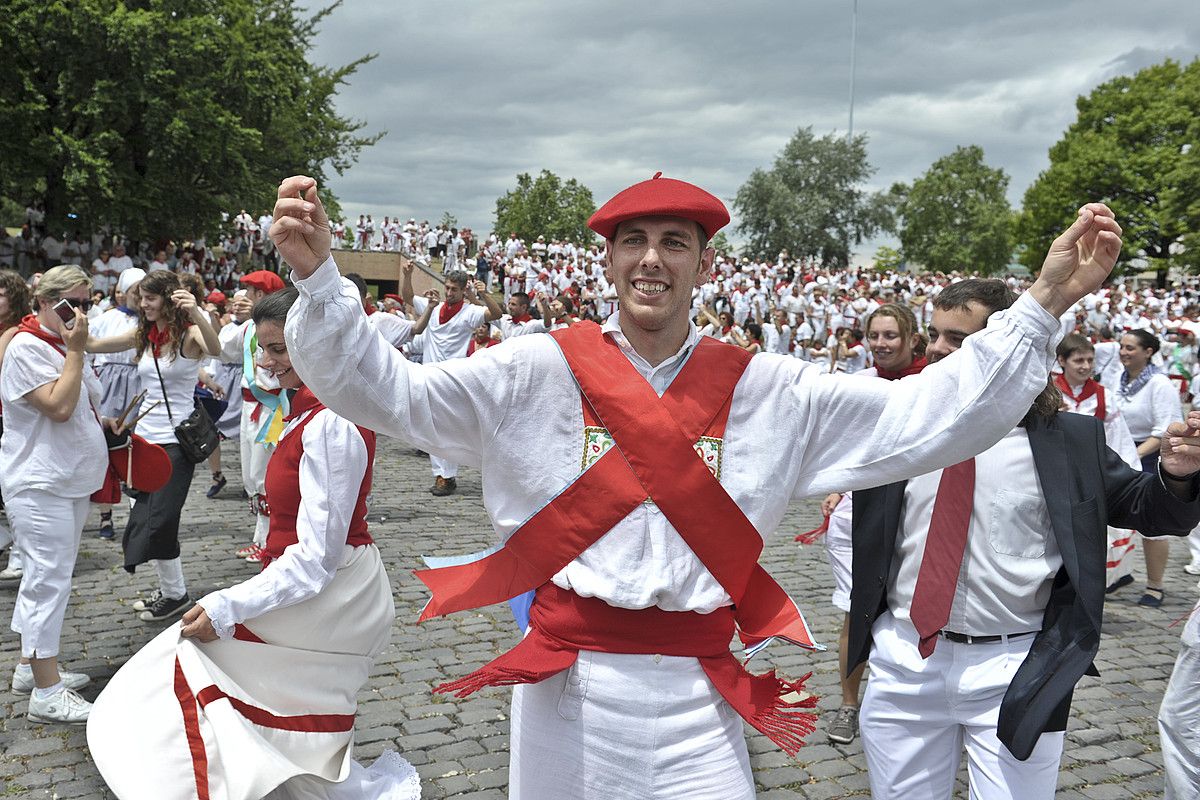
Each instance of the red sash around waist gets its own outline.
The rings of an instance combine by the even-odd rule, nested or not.
[[[629,654],[656,654],[697,658],[716,691],[753,727],[767,736],[790,755],[795,755],[815,726],[815,695],[784,701],[785,696],[802,690],[810,673],[795,681],[782,680],[774,674],[750,675],[729,650],[729,644],[736,626],[732,607],[722,607],[710,614],[665,611],[657,608],[635,610],[612,607],[598,599],[582,597],[548,582],[539,589],[530,612],[530,631],[513,649],[466,677],[438,686],[435,691],[464,697],[483,687],[539,682],[572,666],[581,650]]]
[[[650,498],[733,600],[733,615],[740,639],[749,646],[777,636],[807,647],[816,647],[801,613],[789,596],[757,563],[763,544],[761,536],[697,453],[694,443],[707,432],[722,434],[735,388],[751,358],[745,351],[704,337],[661,399],[596,324],[582,323],[553,333],[579,386],[589,422],[595,420],[605,428],[615,443],[542,509],[511,535],[500,550],[472,563],[415,572],[433,593],[420,619],[505,601],[539,587]],[[784,730],[766,721],[781,698],[800,684],[784,684],[771,675],[753,679],[739,666],[738,686],[749,680],[771,682],[775,692],[770,703],[742,715],[790,753],[811,722],[803,716]],[[475,674],[437,690],[471,692],[498,679],[502,684],[522,681],[490,672],[490,664]],[[605,645],[614,652],[630,652],[616,641]]]

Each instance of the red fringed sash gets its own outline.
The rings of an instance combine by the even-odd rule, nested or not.
[[[650,497],[734,601],[734,608],[724,610],[747,646],[778,636],[808,648],[815,646],[804,619],[790,596],[756,563],[763,545],[760,535],[697,453],[694,443],[715,426],[722,433],[734,390],[750,359],[749,352],[704,337],[661,399],[596,324],[584,323],[553,333],[584,395],[585,419],[601,423],[615,443],[550,503],[515,532],[500,550],[476,562],[415,573],[434,593],[420,619],[500,602],[541,586],[535,608],[575,597],[552,589],[549,579]],[[751,677],[729,653],[730,626],[720,644],[724,657],[713,655],[705,667],[714,683],[722,680],[722,695],[752,724],[791,754],[813,724],[807,716],[783,715],[781,697],[800,687],[769,676]],[[578,647],[566,645],[567,654],[547,655],[544,635],[465,678],[437,688],[466,695],[484,686],[538,681],[571,665]],[[594,650],[667,653],[656,632],[651,650],[630,650],[625,636],[630,630],[684,625],[683,620],[707,615],[614,609],[597,600],[585,605],[587,614],[605,615],[609,609],[624,621],[615,635],[598,637]],[[537,612],[557,631],[561,609],[544,607]],[[590,629],[591,622],[566,625],[567,633]],[[681,654],[694,656],[690,643]]]
[[[816,696],[784,701],[790,693],[803,691],[810,673],[795,681],[784,680],[773,673],[750,675],[728,649],[736,625],[732,607],[723,607],[710,614],[670,612],[655,608],[636,610],[617,608],[595,598],[584,598],[549,582],[539,589],[531,611],[529,633],[511,650],[470,675],[438,686],[434,691],[464,697],[484,687],[539,682],[572,666],[580,650],[634,654],[657,654],[697,658],[714,687],[742,718],[793,756],[815,725]]]

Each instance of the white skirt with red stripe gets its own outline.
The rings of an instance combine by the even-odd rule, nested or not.
[[[395,615],[389,581],[375,546],[355,547],[326,589],[310,600],[268,613],[239,626],[234,639],[202,644],[180,638],[178,622],[150,642],[115,674],[96,702],[87,726],[88,744],[97,768],[120,800],[258,800],[262,798],[368,798],[410,800],[420,797],[419,780],[412,766],[391,751],[366,769],[351,759],[357,693],[366,682],[374,659],[387,643]]]

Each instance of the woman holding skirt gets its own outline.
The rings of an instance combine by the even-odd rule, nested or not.
[[[272,511],[263,572],[248,580],[204,597],[183,618],[137,653],[115,676],[98,699],[88,727],[89,748],[101,773],[121,800],[169,800],[210,796],[231,800],[339,798],[405,800],[421,796],[416,770],[392,751],[366,769],[351,759],[357,694],[368,678],[374,660],[387,644],[395,617],[391,588],[378,551],[366,528],[366,498],[371,486],[375,436],[325,409],[292,370],[283,335],[284,321],[297,292],[288,288],[261,301],[252,311],[262,351],[259,364],[274,373],[283,388],[296,391],[283,435],[267,467],[267,492]],[[128,747],[129,736],[137,737],[138,748]]]

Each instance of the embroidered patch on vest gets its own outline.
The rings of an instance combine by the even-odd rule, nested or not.
[[[606,429],[598,426],[584,426],[584,444],[581,462],[581,471],[588,468],[613,446],[614,442]],[[713,475],[719,480],[721,475],[723,439],[705,436],[700,438],[694,445],[695,451]]]

